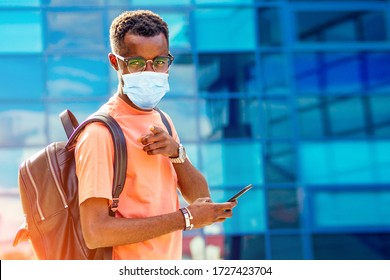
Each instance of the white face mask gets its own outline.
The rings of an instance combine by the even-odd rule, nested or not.
[[[163,97],[170,89],[168,81],[168,74],[149,71],[144,71],[135,73],[122,75],[123,80],[124,84],[123,87],[123,91],[136,106],[142,109],[153,109],[160,101]]]

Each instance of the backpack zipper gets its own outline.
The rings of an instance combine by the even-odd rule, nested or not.
[[[48,150],[46,147],[45,152],[45,153],[49,163],[50,170],[53,176],[58,192],[60,195],[64,208],[68,208],[67,202],[66,201],[65,196],[62,189],[61,188],[57,177],[55,174],[52,162],[48,152]]]
[[[36,203],[38,212],[42,221],[46,219],[45,218],[40,207],[39,199],[38,194],[38,190],[33,177],[32,176],[29,166],[28,162],[25,163],[27,174],[34,188],[36,195]]]

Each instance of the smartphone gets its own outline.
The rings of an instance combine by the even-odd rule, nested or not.
[[[252,184],[250,184],[248,185],[242,189],[232,197],[227,201],[230,202],[231,202],[237,199],[242,195],[248,191],[253,187]]]

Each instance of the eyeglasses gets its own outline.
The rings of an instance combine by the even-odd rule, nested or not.
[[[146,60],[145,58],[141,57],[135,57],[125,58],[119,55],[114,54],[116,57],[126,63],[128,70],[130,73],[141,72],[145,70],[148,62],[152,62],[152,67],[155,72],[164,73],[166,73],[171,65],[174,59],[174,57],[170,54],[167,55],[169,56],[158,56],[156,57],[152,60]]]

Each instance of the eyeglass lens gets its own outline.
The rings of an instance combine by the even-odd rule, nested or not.
[[[146,67],[148,61],[141,57],[136,57],[138,58],[132,58],[127,60],[127,64],[129,72],[137,72],[144,71]],[[154,71],[157,72],[167,72],[171,63],[171,59],[168,57],[157,57],[152,61],[152,66]]]

